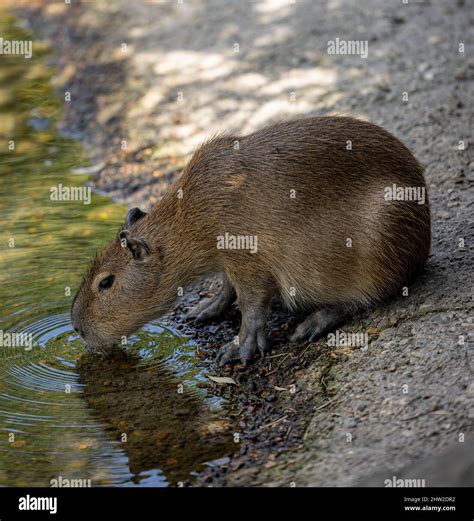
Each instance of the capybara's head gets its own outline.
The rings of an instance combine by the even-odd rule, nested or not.
[[[149,216],[137,207],[128,212],[124,229],[96,256],[87,272],[73,301],[71,315],[73,327],[81,335],[90,351],[104,354],[112,347],[122,343],[125,338],[147,322],[164,312],[159,307],[159,284],[161,268],[159,248],[143,237],[149,236],[151,223],[147,223]]]

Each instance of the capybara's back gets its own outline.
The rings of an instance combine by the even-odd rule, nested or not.
[[[369,304],[397,293],[424,264],[430,249],[430,213],[422,169],[409,150],[387,131],[373,124],[348,117],[318,117],[286,122],[269,127],[244,137],[222,137],[211,140],[197,152],[178,185],[187,193],[186,210],[190,222],[195,222],[217,257],[216,262],[232,279],[245,271],[247,280],[265,280],[269,286],[274,284],[287,304],[306,306],[332,304],[350,307]],[[215,249],[216,237],[255,237],[258,251],[244,255],[237,249]]]

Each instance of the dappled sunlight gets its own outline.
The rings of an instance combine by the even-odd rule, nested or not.
[[[394,91],[392,84],[394,62],[409,56],[414,44],[428,41],[434,48],[446,39],[434,26],[429,35],[422,27],[410,26],[410,32],[404,33],[404,23],[377,15],[382,8],[376,0],[368,0],[372,9],[364,15],[367,19],[363,25],[361,7],[357,2],[333,0],[324,3],[277,0],[224,3],[220,0],[201,2],[138,2],[130,10],[125,0],[119,0],[113,5],[103,0],[98,0],[94,10],[78,8],[74,10],[75,24],[81,34],[90,30],[97,37],[92,74],[100,80],[87,85],[92,91],[88,101],[105,139],[112,123],[120,122],[114,133],[115,144],[126,138],[127,151],[111,153],[106,175],[101,176],[102,186],[120,186],[122,177],[139,180],[149,169],[156,178],[169,180],[152,185],[153,202],[161,196],[163,187],[178,174],[195,148],[209,136],[224,132],[236,135],[248,133],[276,121],[294,117],[329,114],[350,114],[384,125],[384,111],[379,109],[382,101],[398,103],[401,90]],[[356,54],[328,54],[328,41],[337,38],[363,38],[369,42],[367,60]],[[81,80],[84,69],[80,61],[58,72],[54,85],[62,89],[71,83],[84,92]],[[125,11],[116,31],[100,35],[99,27]],[[145,146],[153,148],[145,162],[134,162],[133,155]],[[61,8],[45,10],[58,24],[65,9]],[[419,63],[420,74],[430,77],[430,63]],[[402,31],[397,46],[390,40],[394,31]],[[405,75],[404,83],[408,85],[414,72]],[[3,125],[11,124],[5,119]]]
[[[309,113],[314,102],[313,96],[325,95],[338,79],[334,69],[327,67],[317,67],[305,69],[294,68],[286,71],[278,78],[255,72],[239,72],[246,69],[247,60],[240,60],[237,53],[207,53],[188,50],[164,53],[162,59],[152,68],[159,77],[130,112],[131,118],[153,111],[157,112],[158,129],[164,138],[177,140],[176,146],[186,153],[211,134],[231,129],[239,133],[250,132],[275,119]],[[167,93],[174,90],[176,101],[172,104]],[[173,117],[173,126],[169,125],[169,118]],[[305,98],[306,90],[312,94]],[[205,83],[206,89],[198,88]]]
[[[327,9],[330,11],[336,11],[340,9],[343,5],[343,4],[342,0],[327,0]]]
[[[174,47],[172,39],[157,38],[162,28],[150,17],[146,25],[130,27],[127,45],[134,51],[128,54],[128,65],[132,71],[131,78],[146,76],[146,88],[142,85],[140,95],[131,109],[125,116],[132,143],[139,142],[139,136],[154,135],[159,149],[158,154],[164,157],[173,153],[183,155],[189,154],[209,135],[224,132],[239,134],[253,131],[273,121],[311,113],[322,100],[336,102],[341,96],[334,88],[338,80],[337,68],[321,62],[324,50],[317,46],[310,51],[314,57],[307,65],[272,69],[268,66],[259,67],[258,63],[262,58],[262,53],[281,53],[286,46],[291,45],[297,13],[296,5],[286,2],[261,2],[249,5],[255,12],[252,18],[254,38],[250,40],[242,35],[242,27],[233,23],[222,24],[219,28],[219,41],[205,43],[206,34],[191,34],[185,46],[182,38]],[[179,5],[168,6],[163,23],[165,33],[174,33],[180,25],[189,24],[190,11]],[[193,15],[198,20],[205,14],[195,5]],[[278,23],[288,17],[294,17],[291,23]],[[240,10],[235,5],[232,10]]]
[[[307,3],[274,0],[240,3],[227,3],[211,0],[207,2],[162,3],[138,2],[121,22],[119,31],[100,39],[93,70],[104,70],[104,80],[110,67],[126,67],[119,89],[102,89],[95,101],[99,125],[105,125],[118,120],[126,133],[128,152],[138,149],[146,143],[153,147],[153,161],[161,161],[159,169],[170,170],[172,157],[185,158],[204,140],[211,135],[225,132],[238,135],[254,131],[267,124],[287,118],[334,111],[338,102],[345,98],[345,89],[338,71],[337,62],[326,54],[326,41],[317,38],[317,14],[323,14],[324,8]],[[106,19],[125,9],[125,0],[118,1],[114,6],[100,0],[95,10],[77,9],[77,27],[96,32]],[[61,87],[79,77],[82,69],[79,63],[59,73],[55,82]],[[48,15],[58,18],[64,9],[52,10]],[[109,184],[119,175],[110,171]],[[361,73],[359,59],[355,71]]]
[[[328,87],[335,84],[338,75],[334,69],[317,67],[313,69],[294,69],[289,71],[279,80],[273,81],[261,90],[263,94],[274,95],[292,91],[299,92],[306,87],[317,86],[321,86]]]
[[[311,104],[304,101],[296,102],[291,102],[287,99],[277,100],[270,100],[262,105],[250,116],[247,124],[243,130],[243,134],[247,133],[256,128],[263,127],[267,122],[305,114],[311,109]]]
[[[254,44],[256,48],[262,47],[273,46],[283,43],[289,39],[292,35],[292,30],[288,26],[282,25],[278,25],[274,27],[266,26],[263,29],[264,31],[262,35],[256,37]]]
[[[158,75],[169,75],[173,74],[184,78],[188,77],[198,79],[195,75],[202,72],[211,71],[216,68],[218,69],[218,73],[208,79],[213,79],[223,73],[227,73],[229,69],[221,71],[218,68],[221,67],[225,59],[223,55],[212,53],[197,52],[190,50],[185,51],[173,51],[165,53],[162,58],[157,64],[155,55],[155,64],[153,70]],[[140,61],[140,53],[136,58]],[[179,79],[175,77],[176,82]]]
[[[294,7],[295,2],[290,2],[290,0],[262,0],[255,3],[255,11],[259,17],[261,23],[274,23],[283,18],[287,16]]]

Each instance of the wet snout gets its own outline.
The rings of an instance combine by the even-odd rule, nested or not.
[[[82,338],[84,338],[85,334],[85,332],[78,315],[77,304],[77,297],[75,297],[72,305],[71,312],[71,322],[74,330],[78,333],[79,333]]]
[[[90,339],[88,340],[85,328],[75,315],[73,311],[71,314],[71,320],[74,331],[80,335],[81,337],[85,342],[87,348],[91,344]]]
[[[74,330],[82,337],[84,337],[84,332],[79,325],[76,325],[73,320],[72,326],[73,325]]]
[[[71,321],[74,331],[78,333],[84,341],[86,346],[86,349],[91,352],[103,352],[106,346],[106,342],[101,341],[96,334],[93,333],[87,325],[82,318],[78,309],[77,299],[76,298],[72,305],[71,314]]]

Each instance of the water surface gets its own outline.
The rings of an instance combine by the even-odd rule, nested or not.
[[[131,338],[126,350],[118,350],[106,359],[88,354],[71,326],[69,312],[72,298],[90,258],[122,225],[126,209],[94,193],[89,200],[57,201],[52,196],[59,187],[83,187],[88,179],[76,172],[86,164],[80,145],[56,134],[55,123],[60,114],[61,102],[52,92],[50,81],[53,71],[47,66],[48,50],[12,18],[0,12],[0,33],[5,39],[20,40],[33,39],[33,57],[29,61],[22,56],[1,56],[0,65],[0,289],[0,486],[47,486],[72,479],[82,485],[134,485],[167,486],[188,479],[206,463],[230,452],[233,444],[221,403],[200,387],[206,379],[197,366],[192,343],[158,321],[149,324]],[[12,346],[14,338],[21,344]]]

